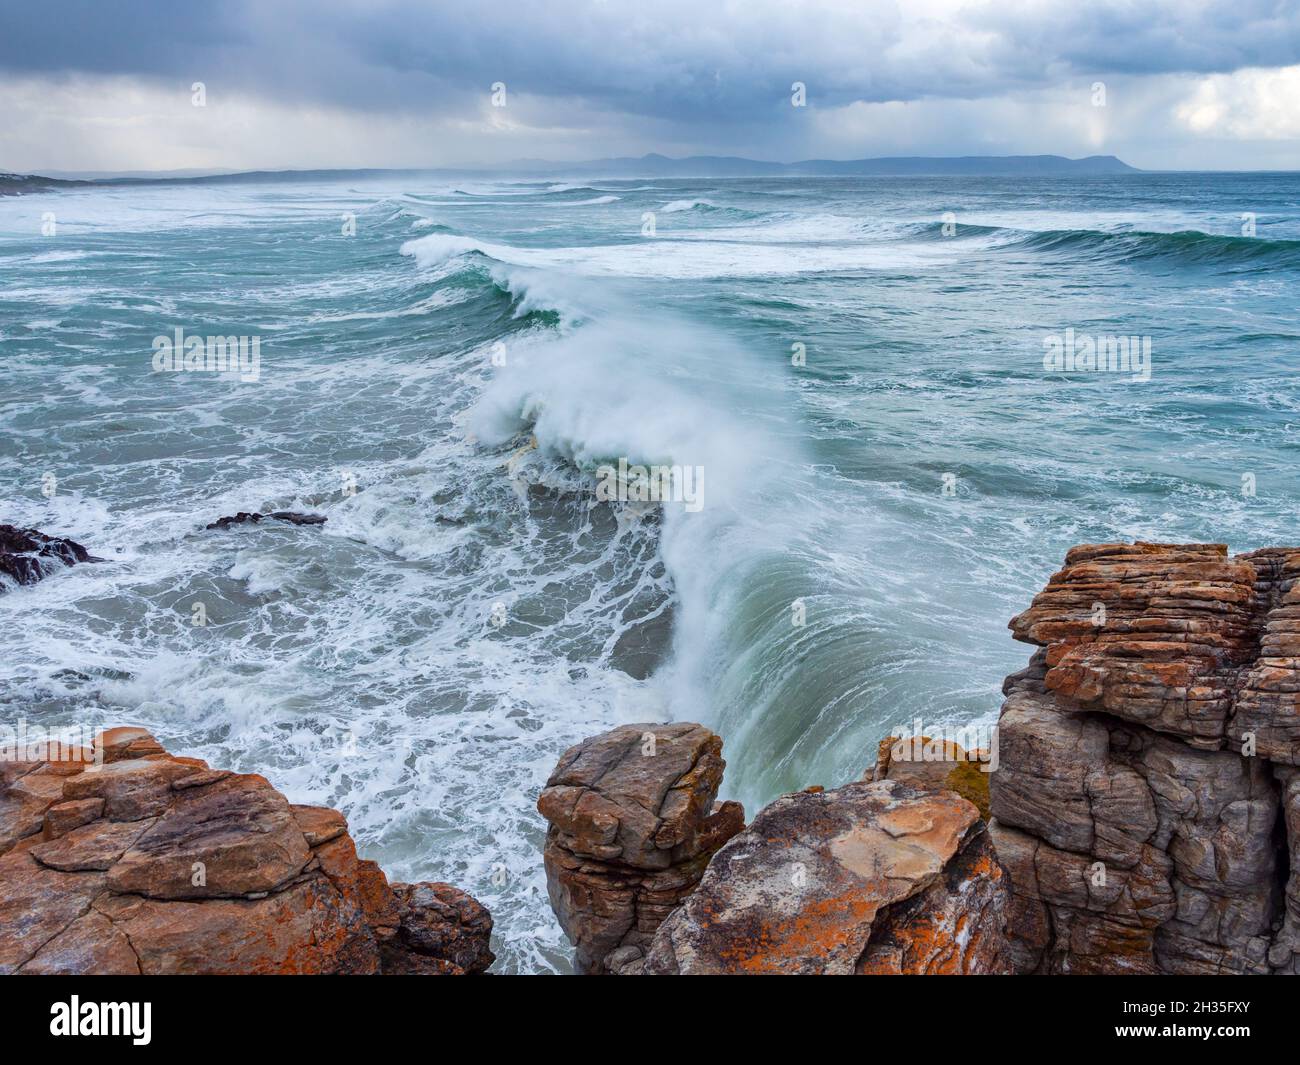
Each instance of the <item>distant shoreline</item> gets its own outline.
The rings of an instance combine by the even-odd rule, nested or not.
[[[1078,159],[1055,156],[898,157],[841,161],[815,160],[793,163],[764,162],[733,157],[690,157],[678,159],[650,155],[635,159],[611,159],[569,164],[533,160],[503,167],[269,169],[212,173],[102,173],[61,176],[0,172],[0,197],[59,191],[74,188],[117,188],[135,186],[260,184],[347,181],[369,181],[410,177],[431,177],[446,180],[548,180],[584,178],[590,180],[749,180],[763,178],[934,178],[957,177],[1006,178],[1068,178],[1187,175],[1280,176],[1300,174],[1298,170],[1156,170],[1135,168],[1113,156],[1095,156]]]
[[[360,180],[411,175],[436,175],[454,178],[478,178],[498,176],[553,177],[597,174],[609,178],[666,178],[914,176],[1069,176],[1142,172],[1113,156],[1093,156],[1077,159],[1054,155],[930,157],[887,157],[852,160],[807,160],[789,163],[754,160],[741,157],[694,156],[677,159],[651,154],[636,158],[615,158],[572,163],[526,160],[498,167],[399,168],[331,168],[304,170],[258,170],[205,174],[114,175],[63,177],[0,172],[0,195],[50,190],[70,186],[152,184],[240,183],[313,180]]]

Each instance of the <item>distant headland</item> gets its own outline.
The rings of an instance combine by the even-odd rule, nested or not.
[[[712,178],[716,177],[883,176],[1079,176],[1141,173],[1115,156],[1092,156],[1076,159],[1055,155],[929,157],[923,156],[887,157],[852,160],[815,159],[789,163],[756,160],[732,156],[692,156],[674,159],[656,153],[637,157],[620,157],[578,162],[523,160],[493,167],[266,170],[196,174],[192,172],[98,176],[49,176],[0,172],[0,196],[51,191],[62,188],[105,185],[162,184],[214,184],[377,179],[397,175],[428,174],[450,177],[479,176],[568,176]]]

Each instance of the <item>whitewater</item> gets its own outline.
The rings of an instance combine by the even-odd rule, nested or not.
[[[1076,542],[1138,539],[1227,542],[1233,550],[1294,542],[1300,436],[1300,176],[1139,174],[1083,178],[482,179],[139,185],[0,199],[0,520],[74,538],[106,561],[0,594],[0,714],[48,726],[143,724],[174,751],[267,777],[293,800],[343,809],[362,852],[398,880],[448,880],[492,910],[499,972],[566,972],[568,949],[547,904],[536,796],[565,747],[628,721],[700,720],[725,738],[726,796],[756,807],[785,791],[858,778],[890,729],[992,722],[1003,679],[1028,657],[1004,629]],[[602,502],[594,493],[601,468],[621,462],[702,470],[703,507]],[[261,338],[259,374],[157,371],[152,343],[175,332]],[[1145,338],[1150,374],[1050,370],[1044,345],[1061,336]],[[238,510],[316,511],[326,524],[204,527]]]

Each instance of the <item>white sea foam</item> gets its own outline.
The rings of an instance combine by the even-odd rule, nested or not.
[[[784,790],[857,778],[902,707],[925,706],[927,722],[965,724],[997,712],[999,677],[1024,663],[1000,624],[1038,589],[1069,543],[1087,539],[1229,539],[1237,549],[1290,541],[1293,476],[1282,443],[1296,439],[1283,313],[1295,280],[1283,272],[1162,283],[1123,297],[1185,329],[1157,399],[1053,388],[1019,370],[1016,323],[1056,312],[1040,266],[1058,282],[1071,263],[1007,264],[984,239],[937,240],[927,204],[872,184],[856,216],[841,183],[803,187],[811,202],[767,208],[762,185],[728,184],[724,210],[668,212],[655,239],[638,238],[639,212],[663,200],[606,180],[593,190],[625,197],[618,209],[552,211],[568,193],[472,184],[473,197],[403,178],[400,185],[102,190],[0,202],[0,298],[22,306],[1,328],[5,346],[0,472],[3,519],[74,537],[105,559],[6,594],[0,705],[33,718],[145,724],[175,750],[269,777],[294,800],[341,807],[363,852],[401,880],[450,880],[483,899],[495,916],[501,969],[562,969],[569,951],[547,905],[536,794],[566,746],[620,722],[699,718],[726,739],[726,793],[754,805]],[[254,392],[145,374],[130,338],[203,317],[217,275],[224,301],[266,332],[266,371]],[[600,463],[618,460],[703,466],[708,487],[701,512],[611,513],[585,490]],[[1253,355],[1226,376],[1199,306],[1236,307],[1233,329],[1279,339],[1240,341]],[[38,237],[40,212],[54,201],[71,234],[107,238],[82,260],[29,260],[65,246]],[[319,511],[327,524],[304,529],[274,521],[207,532],[212,519],[244,509]],[[405,222],[437,200],[455,203],[476,234],[410,233]],[[1240,496],[1239,472],[1258,467],[1260,498]],[[684,202],[717,186],[669,182]],[[340,212],[358,214],[356,237],[339,236]],[[791,366],[791,342],[807,341],[807,366]],[[168,269],[172,261],[212,263],[213,272]],[[194,602],[207,604],[209,625],[190,625]],[[52,499],[39,493],[47,469],[60,483]],[[954,498],[939,491],[947,470],[958,472]],[[807,625],[792,626],[793,601],[804,604]]]
[[[565,271],[573,274],[684,279],[780,276],[852,270],[890,270],[946,266],[964,252],[954,245],[894,245],[874,243],[819,244],[710,241],[697,234],[686,240],[673,240],[668,233],[634,243],[563,248],[524,248],[459,235],[435,234],[406,242],[401,250],[425,266],[437,266],[456,256],[476,252],[505,263]]]
[[[712,200],[704,199],[684,199],[672,201],[663,205],[659,210],[661,213],[668,214],[677,213],[705,208],[711,208],[715,206]]]

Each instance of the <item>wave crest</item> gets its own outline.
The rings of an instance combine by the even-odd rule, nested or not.
[[[694,210],[716,210],[717,206],[712,201],[705,199],[684,199],[669,202],[659,209],[660,213],[670,214]]]
[[[1100,252],[1118,261],[1136,261],[1166,259],[1189,265],[1251,265],[1264,263],[1300,266],[1300,240],[1271,240],[1266,238],[1213,234],[1195,230],[1168,232],[1150,232],[1138,231],[1116,232],[1071,229],[1036,232],[1014,242],[1015,246],[1043,251],[1080,252]]]

